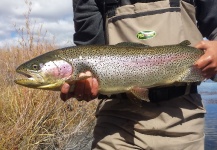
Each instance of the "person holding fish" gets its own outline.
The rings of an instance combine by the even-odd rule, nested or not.
[[[74,97],[79,100],[84,100],[89,101],[98,97],[100,100],[96,113],[97,122],[94,131],[94,137],[92,149],[103,149],[107,150],[116,149],[142,149],[165,150],[200,150],[204,149],[204,118],[205,112],[200,95],[196,92],[198,83],[182,84],[149,88],[149,102],[136,99],[131,95],[123,93],[109,96],[98,94],[99,84],[95,77],[91,77],[86,79],[76,82],[74,92],[69,92],[70,86],[67,82],[61,87],[61,98],[65,101],[70,98]],[[185,40],[191,41],[191,46],[204,50],[204,54],[193,64],[202,71],[204,78],[209,79],[215,76],[217,71],[217,1],[207,0],[199,0],[195,1],[191,0],[126,0],[73,0],[75,32],[74,41],[76,45],[100,45],[105,44],[114,45],[123,42],[130,42],[139,43],[151,46],[167,45],[178,44]],[[80,76],[92,76],[92,72],[88,71],[80,74]],[[139,88],[135,90],[142,93],[144,89]],[[204,36],[209,40],[202,40]]]

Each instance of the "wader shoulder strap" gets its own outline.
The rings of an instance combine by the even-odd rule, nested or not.
[[[104,17],[108,17],[109,18],[115,15],[115,12],[116,8],[120,7],[121,6],[133,4],[140,2],[141,3],[147,3],[159,1],[160,0],[96,0],[97,4],[101,7],[98,7],[103,9],[101,10]],[[180,7],[180,0],[169,0],[170,2],[170,7]],[[187,1],[191,1],[193,0],[189,0]]]
[[[117,7],[125,5],[134,4],[139,2],[144,3],[146,3],[159,1],[161,0],[96,0],[96,2],[99,6],[100,9],[101,7],[101,11],[104,17],[111,17],[115,15],[115,11]],[[170,0],[170,6],[173,7],[180,7],[180,2],[181,0]],[[183,0],[184,1],[195,6],[195,0]]]

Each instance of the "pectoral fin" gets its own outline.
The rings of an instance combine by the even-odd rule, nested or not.
[[[80,76],[80,78],[79,76],[77,80],[84,80],[93,76]]]
[[[71,78],[65,81],[67,83],[70,85],[70,91],[69,89],[70,92],[74,91],[74,89],[76,81],[84,80],[93,76],[81,76],[77,78]]]
[[[135,99],[147,101],[149,102],[150,101],[148,97],[148,89],[147,88],[135,87],[131,88],[133,89],[129,89],[131,90],[127,93],[130,98]]]

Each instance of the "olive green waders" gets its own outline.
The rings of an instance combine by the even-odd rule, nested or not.
[[[92,149],[107,150],[129,150],[136,149],[159,150],[204,150],[204,117],[205,111],[203,107],[200,95],[196,93],[186,93],[173,98],[165,97],[163,101],[147,102],[135,103],[126,97],[119,96],[108,98],[104,98],[100,103],[96,112],[97,120],[96,126],[94,132],[94,140],[92,145]],[[185,40],[189,40],[193,45],[202,40],[202,37],[196,26],[195,13],[195,7],[185,2],[175,3],[174,5],[174,0],[164,0],[162,1],[147,3],[137,3],[133,5],[127,5],[119,7],[116,9],[114,14],[106,18],[106,22],[107,40],[108,44],[116,44],[124,41],[143,43],[152,46],[173,44],[177,44]]]

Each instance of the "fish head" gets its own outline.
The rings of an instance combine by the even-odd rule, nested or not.
[[[16,79],[15,82],[16,83],[20,85],[32,88],[40,89],[55,90],[59,90],[64,82],[69,79],[72,75],[73,71],[72,65],[68,62],[65,60],[58,58],[57,58],[52,55],[42,55],[24,63],[17,68],[16,72],[23,75],[25,77],[20,79]]]

